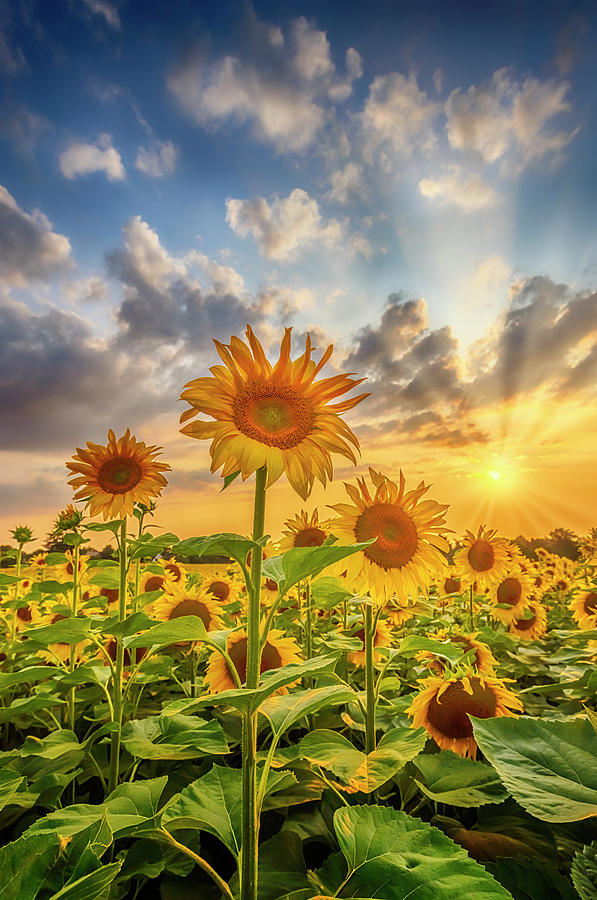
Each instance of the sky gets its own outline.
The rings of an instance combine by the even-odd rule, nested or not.
[[[319,352],[334,343],[330,371],[358,373],[372,395],[346,416],[362,447],[357,469],[337,457],[334,482],[302,503],[283,479],[269,490],[266,529],[276,535],[289,514],[341,501],[345,482],[373,466],[395,479],[402,468],[409,486],[430,482],[429,497],[449,505],[448,524],[457,534],[485,523],[509,536],[541,536],[557,526],[584,532],[595,525],[597,402],[597,124],[595,105],[597,17],[591,2],[401,3],[373,0],[366,4],[219,0],[0,0],[0,544],[16,524],[31,523],[40,539],[72,496],[64,463],[87,441],[106,443],[109,427],[161,446],[172,470],[154,521],[179,536],[250,529],[252,485],[236,482],[221,494],[221,478],[209,473],[209,445],[179,434],[180,390],[218,361],[212,339],[227,341],[251,324],[275,360],[284,326],[292,326],[294,352],[299,353],[309,332]]]

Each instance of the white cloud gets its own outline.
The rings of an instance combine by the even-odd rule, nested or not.
[[[63,282],[61,286],[61,295],[66,301],[75,303],[84,302],[102,301],[106,299],[108,295],[108,285],[103,279],[97,276],[88,276],[83,278]]]
[[[247,200],[228,198],[226,202],[226,220],[235,233],[241,237],[251,236],[257,243],[260,253],[267,258],[285,261],[295,259],[299,253],[317,243],[326,246],[336,245],[341,239],[343,234],[341,223],[334,219],[324,223],[317,201],[304,190],[296,188],[285,199],[274,195],[270,203],[266,198],[258,197]]]
[[[62,173],[67,179],[71,180],[77,177],[99,172],[104,172],[110,181],[125,179],[126,173],[119,153],[112,145],[110,136],[102,133],[95,144],[87,144],[79,142],[72,142],[67,149],[59,155],[59,165]]]
[[[149,148],[139,147],[138,153],[135,162],[135,166],[138,170],[151,177],[158,178],[173,174],[176,167],[178,156],[178,151],[174,144],[170,141],[162,142],[156,141]]]
[[[476,151],[486,163],[492,163],[502,158],[511,150],[520,153],[524,162],[552,152],[559,152],[578,132],[545,132],[546,125],[554,117],[570,110],[570,105],[564,99],[569,89],[569,83],[551,79],[542,82],[535,78],[528,78],[521,84],[511,79],[507,69],[499,69],[488,82],[480,87],[472,85],[465,94],[460,88],[451,92],[446,105],[448,142],[452,148],[465,151]]]
[[[494,291],[499,288],[502,288],[506,281],[508,281],[512,273],[512,267],[498,254],[492,254],[477,265],[468,283],[470,290],[479,292]]]
[[[315,301],[315,296],[312,290],[306,287],[296,288],[271,284],[261,290],[258,296],[259,310],[266,315],[276,315],[280,318],[285,319],[297,312],[313,308]]]
[[[419,188],[421,195],[446,205],[455,206],[468,213],[475,212],[488,207],[494,206],[498,201],[498,196],[493,188],[488,185],[476,174],[465,176],[458,167],[453,167],[450,171],[435,178],[424,178],[419,181]]]
[[[344,168],[335,172],[330,176],[331,190],[327,193],[326,198],[344,205],[357,198],[363,198],[366,192],[363,182],[363,166],[354,162],[349,162]]]
[[[68,238],[53,231],[51,222],[41,211],[35,210],[30,214],[23,211],[12,196],[4,187],[0,185],[0,259],[1,281],[19,286],[25,285],[33,279],[43,279],[72,268],[73,262],[70,256],[71,246]]]
[[[182,278],[187,274],[187,267],[184,260],[170,255],[162,245],[157,232],[148,225],[139,215],[134,215],[123,227],[125,251],[134,262],[136,272],[141,275],[145,282],[155,288],[162,288],[177,279]]]
[[[185,257],[185,261],[199,265],[202,270],[211,282],[214,294],[219,295],[232,294],[240,297],[246,293],[246,289],[244,278],[233,267],[222,264],[193,249]]]
[[[105,0],[83,0],[84,4],[92,14],[101,16],[111,28],[119,30],[121,26],[119,14],[115,6]]]
[[[302,17],[293,22],[292,33],[296,49],[293,64],[300,77],[308,81],[330,74],[334,69],[330,54],[330,46],[325,32],[314,28],[306,18]]]
[[[430,150],[434,144],[433,120],[441,109],[441,104],[428,99],[426,92],[419,89],[416,78],[412,72],[408,77],[394,72],[386,75],[376,77],[371,85],[362,115],[362,125],[366,155],[370,156],[373,151],[385,144],[396,153],[408,156],[415,148],[425,151]],[[382,163],[388,165],[391,159],[386,151],[382,156]]]
[[[354,232],[349,238],[347,244],[349,251],[352,255],[362,255],[366,260],[370,259],[374,252],[373,247],[369,240],[360,232]]]

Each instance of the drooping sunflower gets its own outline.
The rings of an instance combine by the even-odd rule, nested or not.
[[[303,510],[292,518],[285,521],[283,526],[282,537],[278,543],[278,548],[281,553],[294,548],[321,546],[329,535],[329,523],[319,521],[319,514],[316,508],[310,516],[307,511]]]
[[[180,417],[183,423],[199,414],[212,416],[213,422],[192,421],[181,429],[182,433],[198,439],[212,439],[210,450],[212,473],[222,467],[222,478],[240,470],[243,480],[267,464],[267,486],[272,485],[285,471],[292,488],[305,500],[310,493],[316,476],[323,485],[333,477],[331,453],[338,453],[356,464],[354,449],[359,450],[357,438],[339,415],[354,407],[369,394],[363,394],[330,405],[330,401],[349,391],[362,382],[341,374],[315,381],[316,377],[330,358],[333,347],[329,346],[317,364],[311,359],[312,349],[310,337],[306,338],[306,351],[295,361],[291,361],[291,328],[285,328],[278,361],[272,367],[251,328],[246,326],[247,343],[234,335],[228,345],[213,341],[224,364],[211,367],[212,377],[201,377],[188,383],[180,397],[191,405]]]
[[[197,586],[187,587],[174,583],[169,585],[167,591],[152,604],[152,612],[154,617],[161,621],[170,621],[178,617],[194,615],[201,619],[207,631],[216,630],[223,628],[223,623],[219,614],[218,605],[214,597],[202,588]]]
[[[532,579],[526,574],[519,571],[514,571],[491,586],[489,596],[489,600],[492,607],[490,616],[508,625],[516,618],[519,618],[532,599]]]
[[[379,660],[381,656],[378,651],[379,648],[391,646],[392,640],[392,631],[388,624],[380,620],[377,624],[376,632],[374,638],[374,660]],[[349,661],[355,666],[364,667],[366,663],[366,655],[364,646],[362,650],[349,652],[347,655]],[[365,639],[365,635],[364,628],[360,628],[351,635],[360,639],[364,645]]]
[[[597,586],[586,586],[576,592],[569,605],[574,618],[580,629],[585,630],[597,629]]]
[[[345,483],[345,488],[352,502],[332,505],[340,517],[330,522],[331,531],[344,543],[348,544],[376,538],[377,540],[363,551],[354,554],[342,562],[341,567],[347,571],[346,580],[357,591],[368,590],[373,598],[380,602],[388,601],[395,593],[402,603],[416,602],[420,588],[427,589],[433,572],[445,566],[445,558],[441,551],[448,552],[448,543],[443,536],[448,530],[444,525],[444,514],[448,507],[431,500],[421,500],[429,488],[422,482],[414,489],[405,494],[405,478],[400,471],[400,486],[381,473],[369,467],[369,472],[375,491],[372,497],[365,478],[357,478],[357,485]]]
[[[260,673],[301,661],[301,651],[293,637],[284,637],[284,632],[276,629],[271,629],[263,649],[260,667]],[[204,682],[209,693],[215,693],[234,688],[235,684],[227,663],[218,651],[213,651],[210,656]],[[227,651],[237,670],[242,685],[246,680],[247,654],[247,632],[243,630],[230,634],[227,639]],[[284,687],[280,692],[287,692]]]
[[[406,712],[413,718],[413,727],[424,726],[440,748],[452,750],[461,756],[476,758],[477,747],[468,714],[481,718],[516,715],[511,710],[523,711],[522,703],[505,685],[504,681],[495,677],[472,674],[468,676],[458,676],[445,677],[431,676],[422,681],[422,689],[414,698]]]
[[[168,464],[156,461],[156,457],[161,452],[161,448],[137,441],[128,428],[125,434],[117,440],[113,430],[109,430],[107,446],[87,442],[87,449],[77,448],[77,452],[73,457],[74,462],[67,462],[66,466],[76,476],[68,482],[77,492],[74,496],[75,500],[87,500],[91,517],[102,513],[103,519],[111,519],[131,515],[135,503],[148,503],[152,497],[158,497],[168,482],[162,473],[170,469]]]
[[[473,650],[472,665],[480,675],[493,675],[497,662],[487,645],[477,640],[478,632],[471,634],[460,634],[450,633],[445,629],[441,629],[433,635],[434,639],[440,641],[448,640],[455,644],[461,649],[463,654]],[[428,668],[441,676],[446,668],[444,661],[431,651],[422,650],[417,653],[417,659],[421,662],[426,663]]]
[[[454,557],[454,565],[467,580],[471,582],[476,581],[479,586],[491,583],[505,576],[510,564],[509,554],[510,544],[505,538],[496,537],[496,529],[486,529],[485,526],[480,526],[476,535],[472,532],[467,530],[460,549],[456,553]]]
[[[540,602],[535,600],[530,602],[520,618],[516,618],[509,624],[509,633],[514,634],[523,640],[539,640],[545,635],[547,628],[547,610]]]

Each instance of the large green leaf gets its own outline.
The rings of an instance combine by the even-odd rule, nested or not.
[[[37,683],[50,677],[54,674],[54,670],[50,667],[46,666],[32,666],[13,673],[0,673],[0,693],[3,693],[18,684],[29,683]]]
[[[122,860],[102,866],[94,871],[66,884],[61,890],[51,896],[50,900],[93,900],[100,897],[106,897],[106,890],[116,877],[121,869]]]
[[[53,830],[50,834],[23,835],[13,842],[0,848],[0,900],[34,900],[50,869],[55,864],[64,848],[57,833]]]
[[[488,900],[502,900],[512,897],[497,881],[440,831],[427,824],[400,811],[376,806],[341,807],[334,815],[334,827],[345,864],[341,882],[329,884],[329,868],[324,888],[339,898],[374,897],[383,900],[405,900],[412,897],[421,900],[452,900],[456,897],[466,896]]]
[[[503,786],[495,769],[487,764],[461,757],[449,750],[442,750],[438,753],[418,756],[414,764],[421,774],[423,779],[415,781],[425,794],[436,802],[462,807],[476,807],[490,803],[500,803],[508,797],[508,793]]]
[[[266,543],[267,537],[262,538],[257,542],[238,534],[230,533],[220,533],[204,537],[192,537],[172,546],[172,551],[176,554],[194,556],[219,555],[232,557],[241,565],[245,565],[247,556],[251,550],[258,548]]]
[[[579,718],[568,722],[542,720],[530,717],[478,719],[471,716],[475,738],[482,752],[497,770],[504,784],[518,803],[534,816],[549,822],[571,822],[597,815],[597,734],[588,720]]]
[[[279,900],[281,885],[288,891],[308,888],[310,883],[306,873],[307,867],[303,853],[302,842],[296,833],[288,831],[279,833],[260,845],[259,854],[259,890],[258,894],[259,900]],[[233,891],[237,885],[237,877],[230,882]]]
[[[395,655],[413,656],[421,650],[430,652],[439,657],[444,658],[454,665],[463,656],[463,650],[461,646],[450,641],[438,641],[424,636],[412,634],[404,638],[394,652]]]
[[[50,709],[65,702],[54,695],[41,695],[17,698],[7,707],[0,707],[0,723],[18,720],[24,715],[37,712],[41,710]]]
[[[208,832],[219,838],[234,856],[238,857],[242,840],[242,820],[241,816],[242,796],[242,770],[214,765],[208,773],[190,784],[165,807],[161,821],[163,827],[170,831],[182,828],[197,828]],[[294,776],[288,772],[270,772],[267,794],[282,789],[295,782]]]
[[[208,639],[208,634],[200,617],[193,615],[179,617],[167,622],[162,622],[154,625],[142,634],[123,638],[123,643],[128,650],[141,647],[164,646],[180,642],[201,641]]]
[[[222,727],[215,719],[208,722],[195,717],[177,715],[170,717],[157,716],[128,722],[122,729],[122,743],[132,756],[143,759],[192,759],[205,754],[226,754],[229,749]]]
[[[276,736],[281,736],[294,724],[306,716],[312,715],[322,709],[343,703],[354,699],[354,692],[348,686],[340,685],[332,685],[324,687],[292,692],[284,695],[275,695],[268,698],[260,707],[260,713],[267,718]]]
[[[576,853],[571,866],[571,877],[577,892],[582,900],[596,900],[597,896],[597,839],[589,845],[585,845],[582,850]]]
[[[375,751],[368,755],[357,749],[345,736],[327,729],[317,729],[304,737],[299,746],[301,756],[313,763],[331,771],[339,778],[347,790],[369,793],[375,790],[391,778],[401,768],[415,757],[424,748],[427,738],[426,730],[422,728],[397,727],[386,733],[380,741]]]
[[[88,635],[91,629],[91,621],[88,617],[70,616],[60,620],[52,624],[29,629],[25,633],[25,638],[47,646],[53,643],[68,643],[75,644],[85,639]]]
[[[348,590],[344,582],[338,578],[326,576],[314,580],[311,586],[311,596],[313,605],[321,609],[328,609],[339,606],[343,602],[349,601],[353,596],[352,592]]]
[[[499,883],[509,891],[515,900],[579,900],[571,881],[560,873],[555,866],[547,864],[544,860],[518,859],[500,859],[496,862],[487,864],[487,868]],[[590,898],[586,898],[581,895],[582,900],[594,900],[595,894]]]
[[[267,559],[263,564],[263,575],[277,583],[279,592],[282,596],[295,585],[307,578],[316,576],[326,568],[355,553],[361,552],[373,542],[367,541],[349,546],[341,546],[334,544],[326,544],[316,547],[293,548],[280,556]]]

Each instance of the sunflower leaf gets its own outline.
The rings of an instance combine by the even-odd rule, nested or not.
[[[84,527],[86,530],[94,532],[102,532],[109,531],[116,535],[118,534],[124,521],[125,520],[114,520],[110,522],[100,522],[90,523]]]
[[[263,574],[265,578],[270,578],[276,582],[281,596],[286,593],[299,582],[317,575],[328,567],[358,552],[362,551],[376,539],[347,546],[340,546],[336,544],[326,544],[315,547],[293,548],[280,556],[265,560],[263,567]]]
[[[460,807],[476,807],[486,804],[500,803],[508,797],[508,792],[503,786],[496,771],[493,767],[483,763],[461,757],[449,750],[442,750],[438,753],[418,756],[414,764],[422,776],[422,780],[414,780],[426,796],[437,802]]]
[[[570,880],[559,872],[555,866],[547,864],[544,860],[539,867],[534,860],[501,858],[494,862],[487,864],[487,869],[503,887],[510,891],[517,900],[579,900]],[[596,894],[586,898],[581,894],[582,900],[594,900]]]
[[[215,719],[208,722],[196,717],[177,715],[171,717],[151,716],[141,720],[132,720],[124,725],[122,731],[122,743],[132,756],[141,759],[192,759],[204,755],[219,755],[227,753],[229,749],[222,727]]]
[[[484,868],[472,859],[439,830],[403,812],[391,808],[375,806],[354,806],[337,809],[334,815],[334,826],[344,861],[341,867],[337,859],[334,865],[327,864],[315,874],[325,892],[337,896],[341,888],[343,896],[360,897],[382,897],[386,900],[402,900],[415,894],[418,900],[451,900],[459,896],[481,897],[485,900],[508,900],[511,896]]]
[[[597,839],[589,845],[585,845],[582,850],[576,853],[573,860],[570,873],[575,887],[582,900],[594,900],[597,896]]]
[[[438,641],[422,636],[412,634],[403,639],[397,649],[390,651],[392,656],[408,656],[415,655],[418,651],[422,650],[430,652],[437,656],[444,658],[453,664],[459,661],[463,655],[462,647],[455,644],[450,641]]]
[[[208,640],[208,633],[200,617],[193,615],[174,618],[170,621],[157,623],[142,634],[123,638],[123,643],[127,649],[133,649],[141,647],[163,646],[181,642],[204,641]]]
[[[267,718],[277,739],[297,722],[306,716],[311,715],[324,708],[343,703],[354,698],[354,691],[347,686],[339,685],[331,685],[323,687],[291,693],[284,695],[275,695],[268,698],[260,707],[260,713]]]
[[[192,537],[173,545],[171,549],[177,555],[199,556],[214,555],[231,557],[244,567],[248,555],[252,550],[265,545],[269,536],[262,537],[257,542],[236,533],[219,533],[210,536]]]
[[[550,822],[573,822],[597,815],[597,734],[588,720],[579,718],[569,721],[552,722],[530,717],[478,719],[470,715],[476,741],[484,755],[496,769],[505,786],[521,806],[537,818]]]

